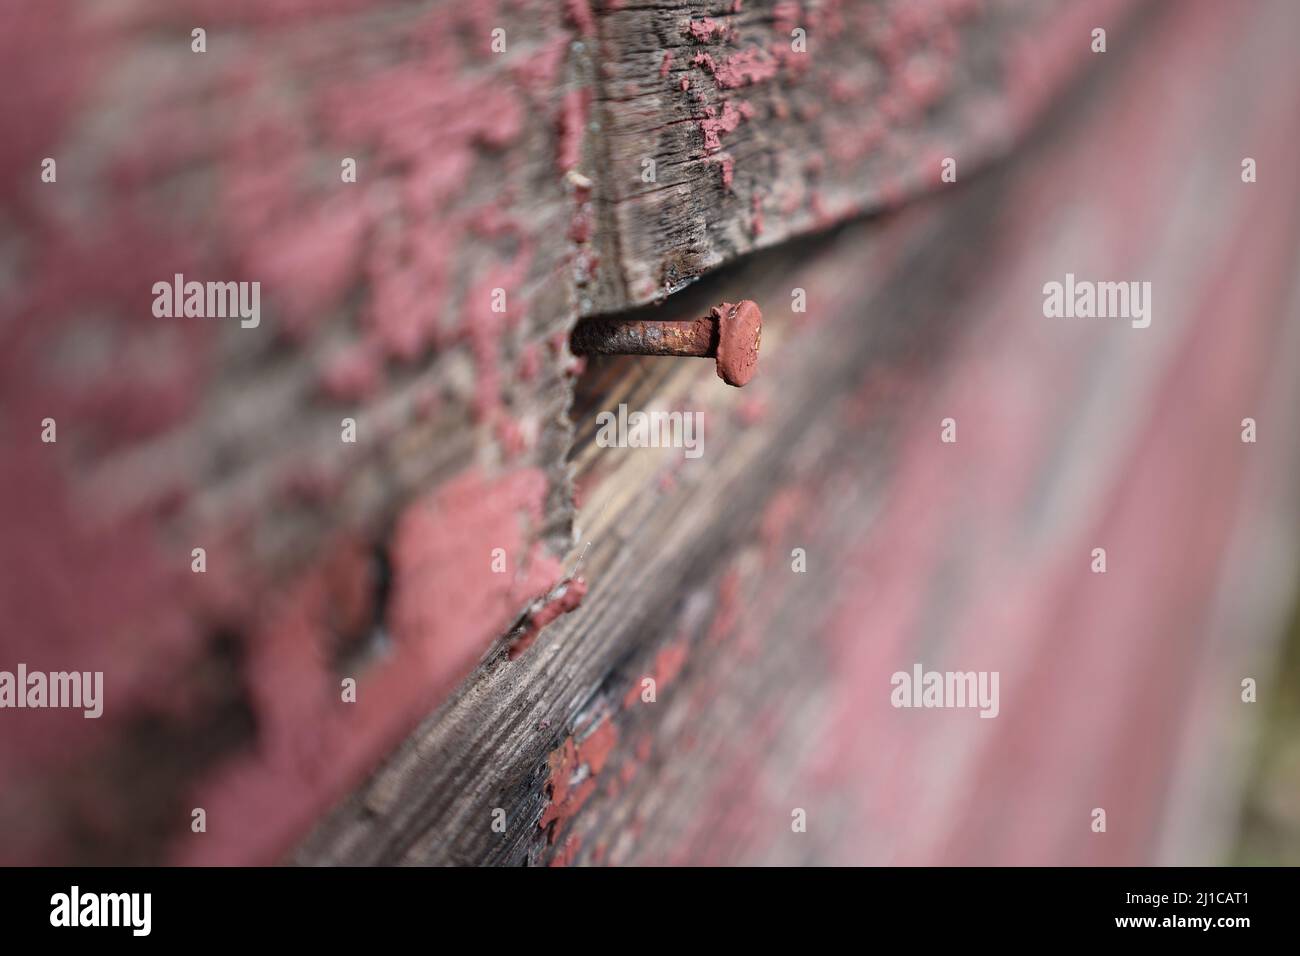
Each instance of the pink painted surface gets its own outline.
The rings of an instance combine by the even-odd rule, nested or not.
[[[0,862],[125,858],[120,833],[135,830],[141,859],[162,855],[153,829],[160,818],[189,819],[189,806],[205,806],[217,839],[193,841],[179,825],[168,858],[189,862],[271,862],[451,691],[498,635],[563,576],[538,531],[549,484],[535,453],[544,424],[526,399],[558,356],[540,345],[566,317],[534,309],[531,298],[559,278],[572,246],[549,240],[568,203],[555,167],[576,161],[584,89],[565,90],[570,17],[587,24],[590,10],[514,2],[467,5],[349,0],[185,3],[8,5],[0,15],[0,117],[7,132],[0,167],[7,268],[0,290],[0,612],[5,622],[0,668],[104,670],[110,703],[101,721],[6,710],[0,732]],[[371,454],[338,443],[341,419],[355,417],[370,447],[395,425],[382,408],[430,364],[455,354],[468,360],[468,387],[436,385],[411,401],[410,420],[480,424],[452,472],[400,507],[389,543],[380,517],[357,520],[348,478]],[[260,281],[263,319],[255,330],[221,319],[158,320],[150,315],[152,283],[180,272],[189,280]],[[385,544],[392,569],[387,645],[355,666],[359,699],[342,712],[338,644],[372,629],[371,552]],[[140,783],[154,792],[132,812],[131,762],[147,760],[154,726],[176,735],[153,762],[174,775]],[[287,511],[317,525],[314,554],[267,556]],[[512,22],[510,55],[489,51],[490,29]],[[214,647],[234,638],[234,659],[214,684]],[[510,575],[488,572],[490,549],[509,552]],[[192,574],[190,548],[206,547],[208,572]],[[42,157],[57,158],[57,182],[40,182]],[[57,420],[58,444],[39,442],[44,418]],[[191,51],[192,27],[206,28],[207,52]],[[542,199],[551,211],[520,213],[520,200]],[[322,433],[343,453],[310,449]],[[341,176],[344,157],[356,160],[355,183]]]

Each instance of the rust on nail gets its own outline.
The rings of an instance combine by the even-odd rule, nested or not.
[[[630,354],[715,358],[718,376],[730,385],[741,387],[751,380],[756,368],[761,337],[761,312],[753,301],[743,300],[738,303],[719,303],[705,317],[688,320],[640,320],[611,318],[589,319],[579,324],[571,335],[571,349],[576,354]]]

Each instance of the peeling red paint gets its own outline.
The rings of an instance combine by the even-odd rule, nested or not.
[[[617,729],[607,716],[601,716],[595,726],[580,743],[571,735],[547,757],[549,772],[546,787],[549,801],[538,821],[539,828],[548,831],[548,842],[553,844],[557,841],[559,833],[576,814],[596,789],[598,775],[605,765],[618,741]]]
[[[548,483],[540,470],[520,470],[493,477],[472,469],[411,504],[398,519],[391,548],[393,583],[387,622],[395,650],[358,674],[357,702],[341,703],[338,680],[327,665],[327,637],[348,620],[355,626],[368,615],[356,592],[340,591],[338,581],[366,581],[364,546],[345,536],[278,598],[263,616],[265,624],[248,644],[247,675],[258,721],[258,751],[221,767],[196,785],[190,798],[207,809],[211,819],[239,819],[243,824],[217,841],[179,840],[175,848],[181,863],[226,863],[270,859],[345,790],[471,669],[490,641],[506,627],[529,597],[546,592],[560,575],[560,563],[539,545],[527,546],[543,508]],[[515,573],[492,573],[492,547],[503,548]],[[466,554],[465,541],[482,541],[482,554]],[[348,593],[354,597],[341,605],[339,595]]]
[[[564,98],[559,125],[560,135],[557,165],[560,172],[564,173],[577,167],[581,157],[581,146],[592,95],[590,89],[581,88],[568,91]]]
[[[600,774],[618,742],[618,733],[611,719],[606,718],[598,723],[595,728],[579,745],[579,757],[586,763],[593,774]]]
[[[643,691],[642,681],[646,678],[652,678],[655,682],[656,697],[670,684],[676,679],[689,656],[691,644],[687,636],[680,636],[666,644],[658,650],[650,673],[636,679],[623,697],[622,708],[627,709],[640,704]]]
[[[753,238],[757,238],[762,235],[764,224],[763,206],[762,208],[763,199],[760,191],[754,190],[751,194],[751,234]]]
[[[548,345],[553,355],[568,355],[568,360],[562,371],[567,376],[571,378],[578,378],[586,368],[586,356],[576,356],[569,352],[568,345],[569,337],[567,333],[560,332],[549,338]]]
[[[720,88],[729,89],[766,82],[776,76],[779,63],[763,48],[751,48],[727,57],[722,64],[711,70]]]
[[[705,107],[705,118],[699,122],[704,136],[704,147],[706,152],[716,152],[722,148],[721,135],[734,131],[746,117],[741,109],[737,109],[729,100],[723,102],[721,116],[713,105]]]
[[[414,640],[456,634],[456,646],[446,645],[439,657],[448,672],[459,669],[459,662],[478,657],[486,640],[503,629],[521,598],[546,592],[559,577],[560,563],[537,547],[526,553],[528,524],[540,521],[547,485],[540,470],[523,469],[490,480],[476,469],[448,482],[424,499],[408,506],[399,520],[393,542],[394,593],[391,620],[396,637]],[[491,569],[491,551],[500,548],[517,563],[526,554],[527,564],[511,573],[494,573]],[[471,561],[463,552],[465,541],[480,541],[484,552]]]
[[[696,66],[702,66],[711,74],[715,73],[717,68],[714,59],[709,53],[701,51],[694,54],[690,62]]]
[[[691,21],[688,28],[689,35],[698,43],[706,44],[725,40],[734,35],[733,25],[728,21],[706,17],[699,20]]]
[[[511,643],[508,653],[509,659],[514,660],[528,649],[542,630],[560,616],[570,613],[580,605],[587,591],[587,582],[581,577],[576,577],[562,583],[556,590],[553,596],[535,611],[530,612],[524,632]]]
[[[580,244],[588,242],[591,238],[594,225],[589,204],[580,203],[575,209],[570,221],[570,227],[568,233],[568,237],[572,242]]]
[[[724,153],[717,156],[712,160],[720,166],[721,176],[721,180],[724,190],[730,191],[734,177],[734,159],[729,153]]]

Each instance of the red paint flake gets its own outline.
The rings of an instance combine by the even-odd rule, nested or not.
[[[557,160],[560,173],[564,173],[577,166],[581,158],[581,146],[591,100],[591,90],[586,88],[569,90],[563,101],[559,124],[559,146]]]
[[[591,236],[593,226],[591,212],[589,203],[583,203],[576,208],[571,218],[568,233],[568,237],[572,242],[580,244],[588,242]]]
[[[699,20],[692,21],[689,25],[689,33],[696,42],[703,44],[715,42],[721,39],[725,39],[732,34],[733,28],[729,22],[706,17]]]
[[[728,57],[721,65],[711,70],[719,86],[723,88],[733,88],[765,82],[776,75],[778,68],[778,62],[762,48],[754,47]]]
[[[679,83],[679,87],[682,92],[686,92],[690,87],[690,81],[688,77],[683,76]]]
[[[704,144],[706,152],[715,152],[721,149],[721,136],[734,131],[738,127],[745,117],[730,101],[725,101],[723,105],[722,114],[718,117],[716,108],[711,105],[705,108],[706,118],[699,123],[704,136]]]
[[[706,639],[714,642],[723,640],[737,630],[741,621],[740,590],[740,574],[734,568],[727,571],[719,583],[716,609]]]
[[[590,284],[595,278],[599,268],[600,258],[592,247],[585,245],[579,245],[575,254],[572,259],[574,280],[577,285],[582,286]]]
[[[669,50],[664,52],[659,71],[659,75],[661,79],[667,77],[673,58],[673,52]]]
[[[734,173],[734,160],[732,156],[725,153],[713,159],[721,168],[721,179],[724,190],[730,190],[733,183]]]
[[[525,630],[511,645],[508,651],[508,659],[515,660],[528,649],[542,630],[560,616],[572,612],[580,605],[587,592],[587,583],[581,576],[562,583],[553,597],[536,610],[530,613]]]
[[[713,57],[704,52],[699,52],[690,58],[690,63],[694,66],[702,66],[712,74],[718,73],[718,66]]]
[[[624,709],[630,708],[641,702],[642,682],[647,676],[655,681],[656,695],[676,679],[689,656],[690,642],[687,637],[677,637],[658,651],[650,674],[636,680],[624,696],[622,703]]]
[[[589,768],[592,774],[598,774],[603,769],[616,745],[618,738],[617,730],[611,720],[603,719],[596,727],[580,744],[578,750],[580,758]]]
[[[549,770],[546,788],[549,801],[538,821],[539,829],[549,829],[548,842],[554,845],[561,829],[571,820],[597,787],[597,776],[608,760],[618,740],[617,728],[603,715],[593,731],[580,743],[571,735],[546,758]],[[580,777],[585,767],[586,774],[577,785],[573,786],[575,777]]]
[[[552,805],[563,804],[569,794],[570,782],[579,765],[576,743],[571,736],[564,740],[561,746],[548,755],[547,762],[549,768],[547,789]],[[545,827],[545,822],[539,824]]]
[[[751,195],[751,237],[755,239],[761,236],[764,228],[764,218],[762,206],[762,197],[758,191],[754,191]]]
[[[713,58],[709,53],[701,51],[693,55],[691,62],[694,66],[701,66],[711,74],[716,74],[717,66]]]
[[[398,642],[430,642],[421,649],[450,673],[467,659],[471,664],[494,633],[501,631],[521,599],[547,591],[560,574],[557,560],[534,554],[523,579],[516,581],[516,575],[491,572],[490,550],[498,546],[511,556],[525,553],[525,525],[521,518],[533,523],[540,521],[547,485],[542,471],[528,468],[490,480],[473,470],[444,484],[426,498],[407,507],[398,521],[393,540],[394,592],[389,622]],[[464,551],[466,541],[482,541],[486,552],[471,561]]]

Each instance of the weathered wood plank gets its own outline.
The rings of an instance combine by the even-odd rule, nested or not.
[[[683,4],[626,6],[611,3],[597,19],[601,58],[593,112],[600,120],[598,198],[602,217],[601,272],[587,312],[658,300],[752,249],[767,247],[857,214],[880,210],[942,185],[945,159],[967,177],[1021,136],[1042,103],[1050,100],[1086,60],[1092,26],[1118,28],[1127,18],[1127,3],[1074,6],[1034,0],[1005,4],[944,0],[867,3],[699,0]]]
[[[1228,696],[1238,692],[1241,658],[1201,656],[1245,617],[1224,611],[1221,586],[1248,565],[1260,577],[1254,610],[1277,605],[1296,571],[1295,551],[1223,551],[1241,503],[1263,473],[1295,475],[1295,436],[1276,436],[1265,456],[1239,440],[1241,408],[1280,415],[1294,372],[1296,207],[1239,181],[1239,142],[1281,164],[1300,132],[1263,104],[1243,110],[1236,84],[1294,87],[1280,37],[1294,13],[1279,5],[1250,26],[1227,60],[1210,65],[1200,57],[1229,15],[1210,6],[1181,6],[1143,34],[1142,56],[1126,59],[1032,151],[936,204],[844,229],[798,261],[793,251],[744,265],[674,297],[655,314],[692,314],[704,302],[747,295],[769,305],[763,373],[744,395],[709,387],[709,365],[646,359],[621,363],[611,385],[580,390],[575,413],[580,545],[587,597],[513,662],[499,650],[293,857],[301,863],[1031,862],[1132,863],[1195,852],[1191,845],[1158,848],[1190,690],[1210,679]],[[1110,320],[1049,321],[1042,316],[1042,282],[1067,272],[1151,276],[1160,298],[1149,330]],[[890,708],[890,674],[919,662],[930,668],[998,670],[1004,680],[998,720]],[[689,462],[676,450],[596,448],[593,414],[623,401],[632,406],[704,410],[705,456]],[[1142,180],[1096,156],[1116,135],[1141,152]],[[1208,127],[1225,131],[1197,154],[1189,180],[1160,177]],[[1180,75],[1184,107],[1165,110],[1156,73]],[[1262,507],[1277,521],[1296,514],[1277,485]],[[795,283],[808,290],[810,312],[792,316],[782,307]],[[1113,573],[1092,575],[1090,549],[1107,546]],[[1085,205],[1058,202],[1060,182],[1097,199]],[[1108,834],[1090,832],[1090,811],[1100,805],[1111,814]],[[956,445],[940,443],[940,421],[951,415],[961,428]],[[808,833],[791,833],[792,809],[807,810]],[[638,696],[645,676],[660,681],[654,704]],[[807,549],[808,573],[793,573],[792,548]],[[505,833],[492,829],[494,807],[505,811]]]

